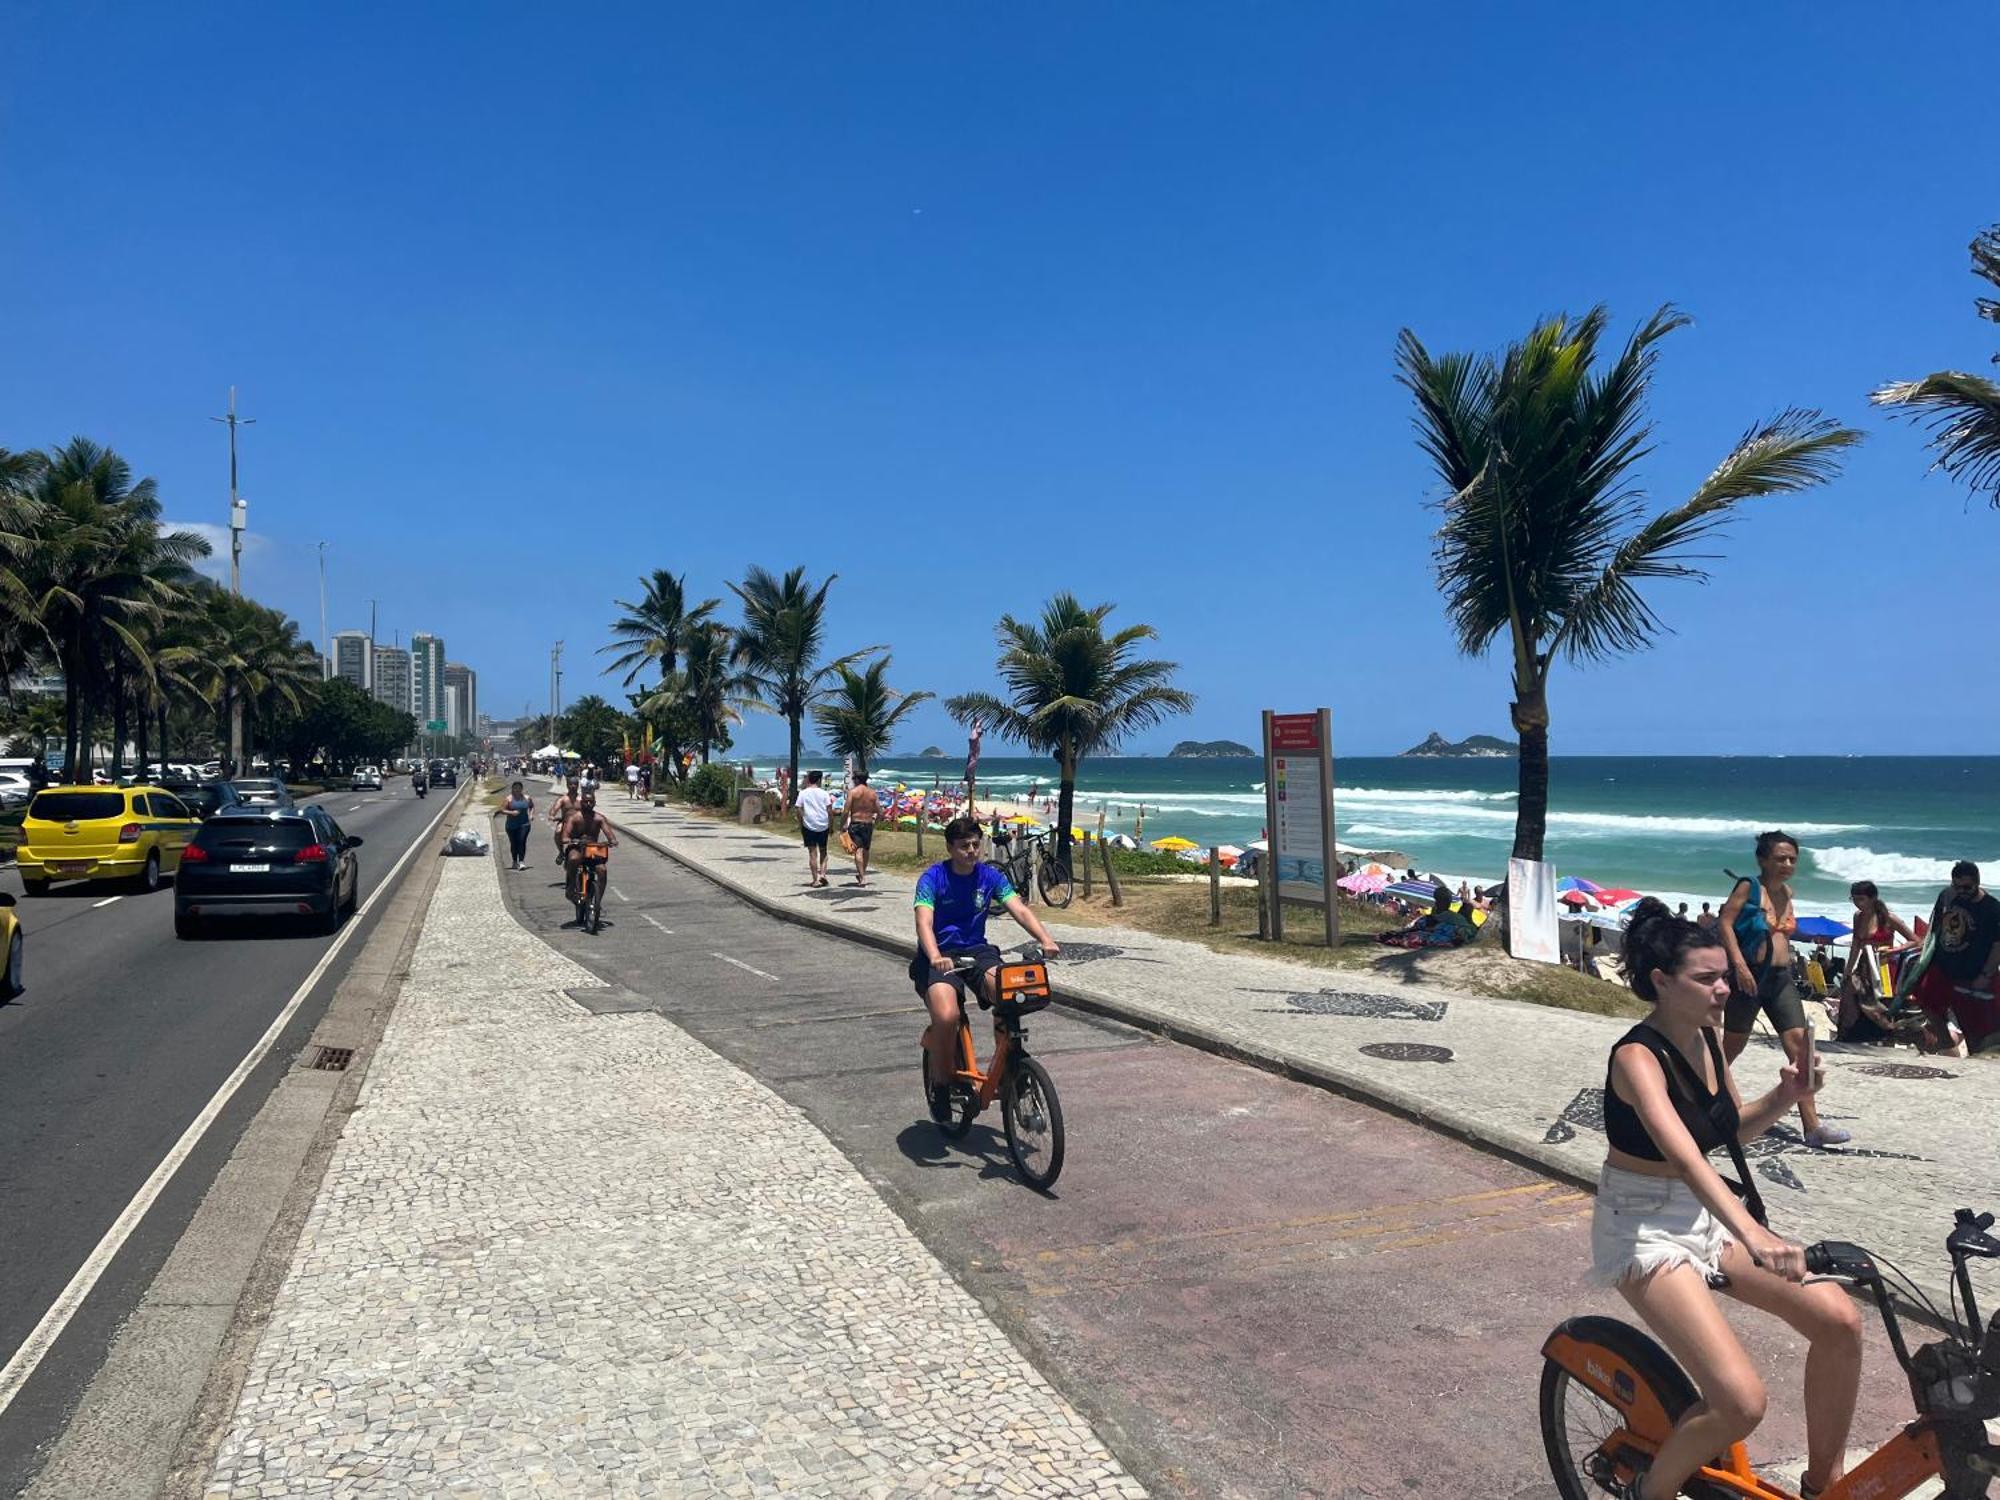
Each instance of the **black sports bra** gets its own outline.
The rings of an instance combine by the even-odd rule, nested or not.
[[[1667,1079],[1668,1092],[1680,1120],[1705,1156],[1738,1135],[1740,1114],[1726,1083],[1725,1060],[1713,1029],[1702,1027],[1718,1084],[1717,1092],[1710,1093],[1674,1043],[1643,1021],[1626,1033],[1611,1051],[1614,1063],[1618,1050],[1629,1045],[1643,1046],[1656,1057]],[[1665,1156],[1650,1135],[1636,1109],[1617,1095],[1608,1065],[1603,1110],[1606,1133],[1612,1147],[1632,1157],[1649,1161],[1665,1161]]]

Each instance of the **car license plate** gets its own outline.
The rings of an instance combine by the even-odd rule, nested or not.
[[[233,871],[240,873],[268,873],[272,867],[267,863],[240,863],[232,866]]]
[[[62,861],[54,863],[53,868],[57,874],[66,875],[82,875],[88,872],[89,866],[87,862],[77,861]]]

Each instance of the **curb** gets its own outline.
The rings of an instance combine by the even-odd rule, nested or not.
[[[1052,974],[1055,1001],[1072,1009],[1119,1022],[1167,1040],[1367,1104],[1594,1195],[1597,1180],[1529,1138],[1508,1139],[1472,1117],[1438,1107],[1419,1092],[1385,1084],[1245,1042],[1180,1018],[1161,1016],[1131,1002],[1087,989]],[[620,831],[662,856],[783,921],[906,958],[909,945],[886,934],[848,924],[833,915],[788,908],[726,874],[715,871],[628,824]]]

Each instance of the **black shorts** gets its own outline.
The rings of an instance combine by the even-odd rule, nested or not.
[[[865,850],[872,846],[873,823],[858,822],[849,825],[847,831],[855,848]]]
[[[1731,1034],[1748,1035],[1753,1029],[1756,1016],[1761,1009],[1778,1034],[1807,1026],[1803,997],[1787,968],[1752,969],[1757,982],[1757,992],[1749,993],[1733,988],[1725,1010],[1724,1031]]]
[[[957,990],[962,1005],[965,999],[965,985],[971,977],[981,978],[1001,965],[1004,959],[997,945],[983,944],[973,948],[940,948],[941,954],[949,960],[968,955],[976,958],[976,965],[971,974],[956,970],[946,973],[937,972],[921,951],[914,956],[908,971],[918,996],[927,998],[929,986],[936,983],[952,983]]]
[[[802,828],[801,835],[804,846],[809,850],[826,851],[830,834],[828,829],[815,830]]]

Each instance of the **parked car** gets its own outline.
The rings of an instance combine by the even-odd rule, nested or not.
[[[0,810],[8,810],[26,805],[33,795],[33,784],[24,772],[0,771]]]
[[[0,892],[0,943],[4,943],[5,961],[4,973],[0,973],[0,1001],[15,998],[25,990],[23,965],[24,938],[11,893]]]
[[[175,932],[182,939],[195,938],[211,918],[238,915],[301,915],[313,918],[321,932],[336,930],[342,914],[359,908],[359,866],[354,852],[363,838],[344,834],[327,810],[316,804],[303,808],[241,809],[216,816],[203,825],[187,847],[175,891]]]
[[[362,790],[366,789],[379,790],[383,788],[382,772],[374,766],[363,766],[355,770],[350,781],[351,789]]]
[[[177,871],[185,848],[201,823],[196,813],[170,791],[153,785],[128,788],[59,787],[38,792],[25,813],[17,861],[26,893],[32,896],[44,895],[55,879],[131,880],[143,891],[156,890],[163,876]]]
[[[233,784],[241,800],[253,807],[267,807],[290,808],[295,805],[289,791],[282,780],[275,778],[259,777],[255,778],[239,778]]]

